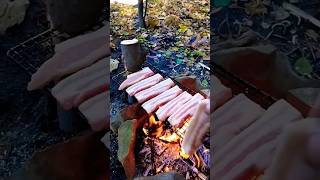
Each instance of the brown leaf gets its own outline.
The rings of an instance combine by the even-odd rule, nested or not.
[[[133,179],[136,173],[135,166],[136,166],[135,159],[134,150],[136,142],[136,140],[137,120],[129,120],[121,124],[120,128],[118,130],[118,147],[119,145],[118,153],[118,159],[122,164],[125,170],[125,173],[128,179]]]
[[[140,119],[128,120],[122,123],[118,130],[118,147],[119,145],[118,154],[118,159],[122,164],[125,170],[125,173],[128,179],[130,180],[134,177],[136,172],[135,167],[136,169],[135,156],[134,152],[136,141],[136,139],[137,129],[141,128],[144,122],[145,119],[146,121],[146,116],[142,116]]]

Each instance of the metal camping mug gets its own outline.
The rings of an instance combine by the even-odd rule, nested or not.
[[[144,63],[145,59],[145,53],[141,47],[141,46],[137,39],[134,39],[130,40],[125,40],[121,41],[121,45],[122,57],[126,70],[130,72],[135,72],[140,70],[143,63]]]

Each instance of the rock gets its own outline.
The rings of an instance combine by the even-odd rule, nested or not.
[[[170,172],[166,173],[162,173],[155,176],[142,177],[138,177],[133,180],[185,180],[185,178],[181,175],[177,173],[173,172]]]
[[[29,1],[27,0],[1,0],[0,3],[0,28],[0,33],[1,35],[5,34],[6,30],[11,27],[15,25],[19,24],[23,21],[25,17],[26,11],[29,5]]]
[[[110,132],[108,132],[102,137],[101,142],[103,142],[105,146],[109,149],[110,149]]]
[[[110,120],[111,120],[110,123],[110,129],[114,132],[116,133],[118,130],[118,129],[125,120],[122,118],[120,114],[118,114],[114,117],[111,117]]]
[[[127,120],[140,118],[141,117],[146,113],[141,107],[141,105],[137,104],[132,104],[134,105],[130,105],[123,109],[113,118],[111,118],[111,120],[110,127],[112,131],[116,133],[121,124]]]
[[[187,88],[194,91],[198,92],[200,90],[206,88],[202,86],[200,81],[199,80],[196,76],[181,76],[174,79],[179,82],[179,83],[183,85]]]
[[[133,120],[129,120],[122,123],[118,130],[118,151],[117,153],[118,159],[122,164],[125,170],[126,177],[130,180],[134,177],[136,173],[136,169],[135,156],[134,152],[136,141],[136,132],[138,128],[139,124],[137,120],[135,119]]]
[[[110,64],[110,72],[112,72],[114,70],[118,68],[119,61],[114,59],[111,59]]]
[[[119,128],[121,125],[125,120],[122,118],[120,113],[118,114],[114,117],[111,117],[110,120],[110,129],[115,133],[117,133]]]

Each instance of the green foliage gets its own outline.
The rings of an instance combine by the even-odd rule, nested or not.
[[[296,60],[294,67],[295,65],[295,70],[299,73],[303,75],[311,75],[312,71],[313,73],[313,68],[309,60],[304,57],[299,58],[297,61]]]

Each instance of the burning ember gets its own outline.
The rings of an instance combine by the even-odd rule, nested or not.
[[[164,172],[175,171],[184,175],[189,179],[201,180],[208,179],[206,175],[203,174],[204,171],[208,176],[209,172],[209,149],[207,149],[203,146],[201,149],[201,153],[197,152],[192,155],[185,153],[181,147],[181,143],[185,132],[192,118],[188,118],[185,123],[181,128],[175,129],[161,121],[157,121],[155,115],[150,115],[148,121],[144,125],[142,130],[146,136],[144,140],[144,148],[140,151],[139,156],[141,161],[141,165],[144,170],[141,174],[143,176],[155,175]]]

